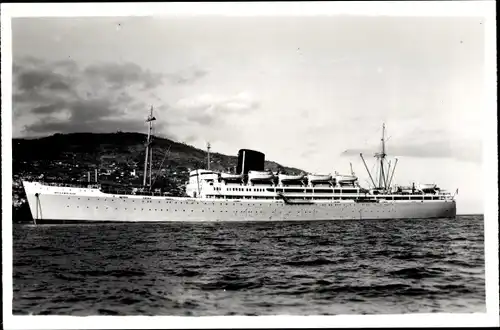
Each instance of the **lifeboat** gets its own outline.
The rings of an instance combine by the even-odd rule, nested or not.
[[[303,180],[305,176],[304,174],[296,175],[278,174],[278,179],[279,177],[280,182],[285,182],[298,181]]]
[[[241,174],[235,174],[225,173],[221,173],[221,179],[227,181],[232,181],[241,180],[243,179],[243,175]]]
[[[405,194],[409,194],[414,193],[415,189],[412,188],[412,186],[398,186],[397,188],[397,192],[400,192]]]
[[[420,190],[432,190],[437,188],[437,185],[435,184],[419,184],[418,187]]]
[[[322,182],[327,182],[331,181],[332,177],[330,174],[309,174],[307,177],[309,182],[313,183]]]
[[[357,180],[358,179],[356,176],[352,175],[336,175],[335,178],[336,182],[341,183],[351,183]]]
[[[249,171],[248,173],[248,177],[249,181],[253,182],[257,182],[268,181],[273,180],[275,177],[273,173],[268,171]]]

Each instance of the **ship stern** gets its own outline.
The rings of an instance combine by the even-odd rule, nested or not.
[[[451,206],[448,211],[449,212],[448,217],[453,218],[455,218],[457,214],[456,207],[456,200],[452,200],[451,202]]]

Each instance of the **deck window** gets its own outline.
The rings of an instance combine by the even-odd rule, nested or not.
[[[333,189],[317,188],[313,190],[315,191],[313,192],[318,193],[332,193],[333,191]]]
[[[357,193],[357,190],[353,189],[342,189],[342,192],[346,194],[353,194]]]
[[[304,188],[287,188],[286,187],[285,192],[304,192]]]

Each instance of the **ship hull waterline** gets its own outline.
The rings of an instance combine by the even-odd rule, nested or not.
[[[230,222],[253,221],[289,221],[402,219],[452,218],[456,216],[456,204],[454,200],[412,201],[397,201],[379,203],[346,201],[323,200],[308,204],[288,204],[284,200],[234,199],[204,199],[200,198],[103,194],[93,189],[61,189],[51,191],[48,186],[45,190],[28,183],[25,188],[31,213],[36,223],[119,222]]]

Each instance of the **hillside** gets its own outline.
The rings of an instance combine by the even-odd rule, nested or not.
[[[139,133],[125,133],[119,132],[103,134],[85,133],[57,134],[47,137],[36,139],[13,139],[13,206],[16,217],[27,212],[25,196],[21,182],[23,178],[43,178],[49,180],[78,181],[88,181],[88,172],[93,181],[97,168],[99,182],[113,184],[138,185],[142,183],[145,152],[144,144],[147,135]],[[184,192],[183,185],[188,179],[189,170],[207,167],[207,152],[188,145],[163,138],[155,138],[153,142],[153,169],[154,187],[160,187],[166,189],[174,196],[182,196]],[[230,156],[217,153],[211,153],[211,169],[225,171],[234,169],[237,164],[237,156]],[[266,161],[266,168],[276,171],[279,167],[290,173],[298,173],[303,170],[282,166],[274,161]]]

